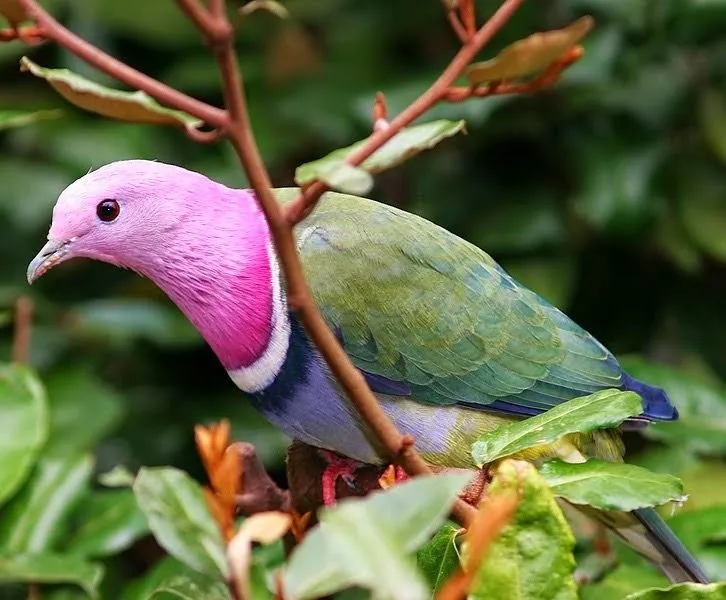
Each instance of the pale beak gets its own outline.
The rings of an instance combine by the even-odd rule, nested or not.
[[[30,263],[27,270],[27,279],[29,284],[31,284],[45,273],[56,264],[63,259],[67,252],[70,242],[66,241],[49,240]]]

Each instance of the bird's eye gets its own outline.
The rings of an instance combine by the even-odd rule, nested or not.
[[[100,220],[106,222],[110,222],[116,219],[120,212],[120,206],[116,200],[109,199],[101,201],[97,206],[97,215]]]

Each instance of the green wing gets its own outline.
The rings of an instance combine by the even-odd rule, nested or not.
[[[345,348],[357,366],[371,375],[407,385],[416,400],[440,404],[460,403],[531,415],[571,398],[621,384],[622,371],[614,357],[590,335],[533,292],[517,284],[484,251],[424,219],[377,202],[344,194],[328,193],[311,216],[295,229],[307,279],[328,323],[340,333]]]

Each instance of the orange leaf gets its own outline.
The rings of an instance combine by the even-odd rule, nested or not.
[[[589,16],[584,16],[563,29],[537,33],[516,42],[504,48],[494,59],[470,65],[466,72],[466,76],[472,85],[479,85],[494,81],[503,81],[525,77],[545,70],[575,46],[592,28],[595,20]]]

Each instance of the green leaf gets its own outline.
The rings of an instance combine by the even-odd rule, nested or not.
[[[600,582],[585,585],[580,588],[580,600],[612,600],[625,597],[626,595],[646,588],[661,585],[664,577],[653,570],[627,564],[622,564]]]
[[[66,69],[51,69],[40,67],[25,56],[20,61],[21,69],[47,81],[57,92],[73,105],[91,112],[119,120],[140,123],[194,127],[201,124],[200,120],[185,113],[163,107],[142,91],[131,92],[111,89],[89,80]]]
[[[195,574],[178,575],[158,585],[148,598],[181,598],[185,600],[229,600],[230,596],[226,585],[219,580],[200,573],[193,573]]]
[[[722,163],[726,163],[726,97],[715,90],[711,89],[706,89],[700,95],[698,105],[698,117],[700,128],[703,134],[704,139]]]
[[[674,476],[652,472],[639,466],[621,463],[614,463],[593,459],[583,463],[569,463],[556,459],[544,463],[540,468],[540,473],[550,486],[553,493],[575,504],[587,504],[603,510],[615,510],[630,511],[640,508],[661,505],[671,501],[685,501],[682,482]]]
[[[70,584],[79,586],[92,598],[98,598],[98,588],[102,579],[104,570],[102,565],[88,562],[79,557],[70,555],[44,553],[42,554],[15,554],[8,556],[0,556],[0,583],[17,583]]]
[[[592,431],[596,429],[615,427],[625,420],[642,412],[642,401],[636,393],[607,389],[597,393],[565,402],[539,415],[527,419],[502,426],[480,438],[472,447],[472,455],[479,466],[490,463],[500,458],[513,455],[532,447],[549,444],[557,441],[567,434]]]
[[[93,458],[86,455],[54,458],[45,458],[38,463],[34,472],[21,491],[3,511],[0,520],[0,552],[18,553],[29,552],[43,552],[54,549],[58,541],[64,537],[68,527],[68,516],[82,497],[86,494],[94,463]]]
[[[73,306],[73,328],[80,335],[111,342],[126,349],[139,339],[147,340],[164,347],[185,347],[198,345],[201,340],[199,334],[185,317],[172,307],[155,301],[124,298],[126,299],[106,299],[87,302]]]
[[[391,168],[403,162],[409,158],[438,144],[445,139],[465,130],[465,121],[458,121],[439,120],[403,129],[359,166],[355,171],[362,170],[374,174]],[[339,180],[345,182],[352,180],[362,185],[363,181],[361,175],[352,173],[349,166],[344,165],[345,158],[368,142],[366,138],[348,147],[339,149],[320,159],[301,165],[296,169],[295,178],[297,185],[302,186],[319,179],[327,182]]]
[[[22,366],[0,365],[0,420],[3,432],[0,436],[0,505],[14,494],[26,479],[47,437],[49,418],[46,397],[42,386],[34,374],[28,369]]]
[[[79,526],[73,533],[67,545],[67,550],[78,555],[93,557],[101,557],[116,554],[126,549],[138,539],[148,533],[149,529],[144,515],[139,508],[132,490],[128,489],[101,491],[93,492],[78,508],[76,516]]]
[[[331,189],[346,193],[358,195],[363,195],[370,191],[374,184],[373,177],[365,170],[361,168],[352,166],[344,162],[332,162],[318,170],[316,178],[327,184]]]
[[[676,367],[661,365],[636,357],[624,357],[622,361],[623,367],[633,376],[665,390],[679,411],[679,419],[671,423],[654,423],[643,430],[643,434],[654,439],[702,454],[726,454],[726,390],[719,386],[709,384],[702,379],[689,374]]]
[[[11,110],[0,110],[0,131],[28,125],[42,121],[56,119],[63,115],[63,111],[59,110],[41,110],[35,111]]]
[[[726,599],[726,583],[713,583],[708,585],[693,583],[683,583],[671,586],[667,588],[657,588],[641,591],[627,596],[625,600],[722,600]]]
[[[179,576],[187,576],[191,578],[198,574],[204,576],[173,557],[167,554],[152,566],[140,577],[131,582],[123,591],[121,595],[121,600],[148,600],[151,596],[156,588],[165,582]]]
[[[68,454],[76,454],[92,450],[96,444],[109,434],[119,423],[123,415],[123,399],[94,375],[89,365],[76,364],[53,374],[45,381],[51,410],[50,436],[44,453],[49,456],[58,456]]]
[[[130,487],[134,484],[135,476],[128,468],[122,465],[116,465],[109,471],[98,476],[98,480],[101,485],[108,487]]]
[[[417,563],[420,570],[425,576],[434,595],[439,591],[455,570],[459,567],[460,557],[455,538],[461,533],[461,528],[451,524],[447,524],[436,533],[433,539],[426,543],[417,553]]]
[[[502,463],[488,489],[488,497],[495,497],[502,494],[518,493],[520,499],[513,519],[488,550],[470,591],[469,598],[473,600],[509,600],[515,598],[545,600],[577,600],[577,590],[574,579],[575,560],[572,554],[575,539],[556,501],[546,483],[531,464],[520,461],[507,460]],[[466,544],[463,549],[466,555]]]
[[[320,524],[311,530],[293,553],[284,576],[284,588],[288,597],[295,600],[301,600],[323,596],[354,586],[369,588],[377,598],[409,599],[430,597],[425,584],[409,555],[418,549],[441,525],[458,493],[470,478],[466,475],[450,473],[416,478],[382,492],[376,492],[363,499],[342,500],[335,508],[323,508],[320,513]]]
[[[198,571],[214,576],[227,575],[227,564],[224,544],[218,527],[210,513],[200,486],[184,472],[174,468],[144,468],[140,469],[133,486],[138,504],[146,516],[150,529],[159,543],[163,547],[172,555]]]
[[[693,552],[706,573],[712,581],[726,579],[726,504],[720,504],[696,510],[684,510],[680,511],[668,521],[670,527],[687,548]],[[715,496],[721,488],[715,487]],[[722,501],[724,494],[720,494]]]

